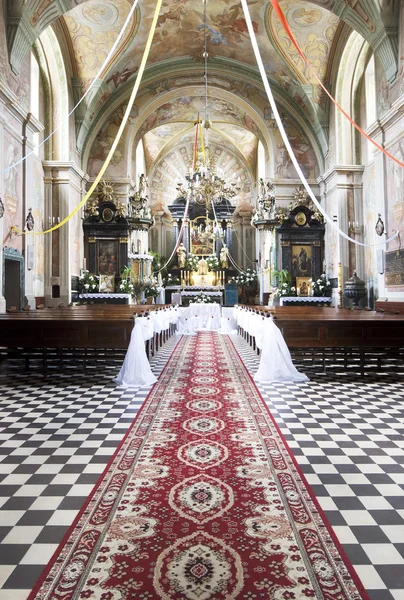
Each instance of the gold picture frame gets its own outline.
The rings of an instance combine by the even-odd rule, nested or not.
[[[312,291],[311,286],[311,278],[309,277],[296,277],[296,290],[297,296],[311,296]]]

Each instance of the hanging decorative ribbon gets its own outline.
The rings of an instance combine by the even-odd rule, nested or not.
[[[203,124],[201,124],[200,132],[201,142],[202,151],[204,164],[206,167],[206,154],[204,140],[203,128]]]
[[[195,137],[194,146],[193,161],[193,165],[192,169],[193,171],[192,176],[195,171],[197,155],[198,132],[199,124],[199,114],[198,112],[197,120],[195,124],[196,126]]]
[[[174,256],[176,251],[178,248],[181,242],[185,226],[185,222],[188,216],[191,195],[189,193],[188,196],[185,208],[184,215],[182,219],[182,223],[180,231],[173,250],[170,256],[166,262],[157,272],[158,273],[162,272],[170,263]]]
[[[67,217],[64,218],[61,222],[46,230],[41,232],[29,232],[21,231],[15,228],[15,231],[20,234],[40,235],[51,232],[61,227],[71,219],[84,205],[93,193],[105,172],[112,158],[123,132],[133,106],[140,84],[148,57],[157,22],[161,6],[163,0],[157,0],[155,11],[151,27],[137,75],[135,83],[119,129],[105,161],[92,185],[82,200]]]
[[[93,79],[90,85],[84,94],[73,108],[67,115],[67,120],[88,95],[97,81],[108,65],[122,37],[124,32],[132,17],[139,0],[135,0],[122,27],[122,28],[102,65]],[[32,155],[50,139],[60,128],[62,124],[59,124],[42,142],[35,147],[27,154],[19,160],[13,163],[1,171],[0,170],[0,175],[7,172],[23,162]]]
[[[232,256],[231,255],[229,249],[227,254],[230,261],[234,267],[238,272],[243,273],[244,271],[236,262]],[[212,202],[212,208],[214,216],[214,220],[216,231],[219,230],[219,225],[215,209],[214,202]],[[219,236],[220,242],[222,246],[222,248],[224,247],[224,243],[222,238],[223,237]]]
[[[368,247],[373,246],[377,247],[385,245],[397,237],[400,233],[396,231],[394,235],[379,244],[366,244],[358,241],[345,234],[324,210],[311,189],[302,171],[291,146],[277,108],[259,50],[248,7],[247,0],[241,0],[242,5],[246,22],[255,56],[266,93],[277,124],[283,141],[288,151],[290,158],[307,193],[310,198],[332,228],[338,232],[341,236],[357,245]]]
[[[375,146],[389,158],[394,161],[402,167],[404,167],[404,163],[392,155],[387,151],[372,138],[365,133],[362,129],[349,115],[333,97],[324,85],[309,62],[301,49],[292,32],[281,8],[280,9],[279,0],[270,0],[274,10],[287,34],[301,57],[309,68],[310,68],[311,72],[323,90],[334,104],[357,130],[370,142]]]

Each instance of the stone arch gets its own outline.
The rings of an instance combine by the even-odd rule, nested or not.
[[[138,142],[143,124],[158,107],[167,102],[173,101],[185,95],[183,87],[161,92],[150,99],[144,100],[144,91],[146,86],[150,87],[157,80],[146,73],[143,86],[138,96],[139,104],[144,103],[139,109],[139,115],[133,118],[127,129],[125,145],[125,154],[127,158],[127,172],[129,177],[131,172],[131,150]],[[276,100],[282,112],[289,115],[292,120],[296,122],[298,129],[304,132],[315,154],[319,170],[323,168],[323,156],[325,152],[324,141],[319,134],[320,125],[314,127],[302,112],[299,107],[294,105],[276,83],[272,82]],[[273,120],[264,116],[262,105],[262,98],[260,98],[261,106],[260,108],[250,100],[218,87],[210,86],[210,90],[215,89],[214,93],[219,93],[231,102],[236,102],[241,109],[257,124],[258,130],[263,137],[264,145],[268,156],[273,156],[277,149],[274,141]],[[130,93],[130,88],[128,84],[120,95],[116,95],[102,110],[97,121],[90,130],[85,141],[83,140],[81,145],[82,157],[82,169],[86,170],[92,146],[101,128],[105,126],[113,113],[123,104]],[[263,91],[263,87],[256,72],[251,69],[250,83],[252,82],[259,92]],[[269,175],[274,176],[273,159],[269,166]],[[215,75],[223,74],[221,70],[214,70]],[[167,72],[167,78],[173,73]],[[161,82],[161,70],[159,74]]]
[[[350,36],[341,57],[336,80],[336,100],[354,120],[358,118],[355,102],[357,91],[364,69],[366,58],[369,52],[369,44],[364,40],[360,34],[353,32]],[[337,164],[355,164],[358,162],[357,141],[354,128],[342,113],[336,109],[334,113],[335,117],[334,122],[336,146],[336,160]]]

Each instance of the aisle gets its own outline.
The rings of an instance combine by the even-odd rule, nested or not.
[[[74,598],[130,599],[134,598],[188,600],[275,598],[284,599],[317,597],[353,600],[367,597],[358,591],[356,577],[344,562],[318,511],[318,506],[307,489],[256,389],[229,339],[214,333],[203,333],[193,337],[183,338],[138,415],[99,485],[80,514],[56,561],[52,562],[42,586],[29,599]]]

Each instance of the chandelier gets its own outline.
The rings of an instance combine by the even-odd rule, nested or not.
[[[231,201],[241,188],[240,183],[240,179],[234,174],[231,182],[227,183],[224,178],[222,169],[216,170],[211,164],[207,164],[205,159],[202,164],[198,166],[196,171],[191,170],[186,176],[187,186],[191,196],[191,200],[197,204],[201,205],[205,205],[208,213],[213,202],[216,205],[224,201]]]
[[[191,201],[199,205],[206,205],[206,210],[208,213],[212,205],[217,205],[225,201],[230,202],[241,189],[241,185],[240,177],[237,178],[235,172],[230,182],[225,182],[223,169],[216,169],[214,162],[210,156],[209,149],[209,131],[212,125],[209,115],[208,88],[208,67],[207,34],[208,29],[206,12],[207,10],[207,0],[203,0],[204,8],[204,22],[203,26],[204,36],[204,49],[202,55],[204,62],[204,71],[205,93],[204,120],[199,120],[199,114],[195,123],[196,127],[196,136],[194,148],[194,153],[193,164],[186,176],[186,191],[180,183],[177,188],[178,194],[186,195],[187,191],[190,195]],[[200,139],[201,147],[197,161],[198,133],[200,129]]]

